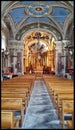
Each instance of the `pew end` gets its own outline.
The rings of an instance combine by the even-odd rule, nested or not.
[[[15,127],[15,129],[19,128],[19,120],[14,118],[14,113],[12,111],[2,110],[1,113],[1,128],[4,129],[14,129]]]

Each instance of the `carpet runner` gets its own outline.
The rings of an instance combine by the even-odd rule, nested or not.
[[[22,127],[23,129],[27,128],[25,129],[30,129],[28,128],[33,129],[62,129],[60,122],[60,120],[59,120],[57,115],[56,112],[55,108],[53,106],[52,102],[48,93],[47,89],[43,80],[35,80],[34,85],[34,86],[31,96],[28,106],[25,116],[24,121]]]

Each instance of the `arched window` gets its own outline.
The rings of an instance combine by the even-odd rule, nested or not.
[[[2,33],[1,44],[1,52],[2,52],[6,50],[6,38],[4,34],[5,33]]]

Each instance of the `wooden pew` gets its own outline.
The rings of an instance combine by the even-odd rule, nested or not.
[[[73,94],[74,93],[74,89],[70,87],[71,88],[66,89],[68,88],[64,89],[64,87],[59,87],[61,88],[57,87],[57,88],[50,91],[48,91],[52,98],[55,99],[55,96],[56,98],[57,94],[60,94],[65,93],[63,94],[68,93]]]
[[[50,90],[50,92],[58,88],[58,89],[62,88],[65,89],[74,88],[74,84],[70,82],[66,81],[68,82],[63,82],[62,81],[60,82],[61,81],[57,82],[54,83],[53,81],[53,83],[49,81],[47,84],[47,88],[49,92]]]
[[[1,84],[2,89],[3,88],[7,88],[9,87],[18,88],[16,87],[20,88],[19,87],[23,88],[21,87],[25,88],[29,88],[27,89],[30,91],[32,87],[30,83],[22,83],[18,82],[20,83],[15,82],[17,83],[14,83],[10,84],[12,83],[7,83]]]
[[[65,93],[73,94],[74,92],[74,90],[70,88],[71,89],[65,89],[62,88],[54,90],[53,91],[52,95],[54,99],[56,95],[57,97],[57,94],[67,94]]]
[[[63,130],[65,127],[64,123],[65,121],[65,114],[69,114],[68,115],[66,120],[69,121],[67,120],[72,120],[72,121],[74,120],[70,119],[69,118],[70,113],[72,115],[74,111],[74,100],[62,100],[62,104],[61,111],[60,119],[62,126]],[[73,117],[72,116],[72,118],[73,118]],[[72,124],[73,124],[73,123],[72,122]]]
[[[21,89],[21,93],[24,88],[24,91],[22,92],[26,92],[27,96],[29,96],[30,98],[31,93],[31,89],[29,87],[31,86],[22,84],[21,85],[19,84],[10,84],[4,85],[6,84],[2,85],[1,89],[1,93],[5,88],[5,90],[8,89],[9,90],[10,88],[10,91],[14,91],[12,90],[16,91],[20,91]]]
[[[27,82],[26,83],[24,78],[24,83],[22,83],[17,80],[17,82],[13,82],[12,85],[11,82],[8,81],[8,82],[2,82],[2,86],[1,86],[1,94],[3,96],[5,95],[5,97],[13,97],[13,95],[12,95],[14,93],[16,98],[17,97],[16,92],[17,94],[20,94],[18,97],[20,97],[20,95],[22,95],[23,94],[25,98],[23,98],[23,96],[22,96],[23,102],[25,100],[25,104],[26,104],[26,106],[28,106],[28,101],[27,100],[29,100],[30,97],[31,91],[30,89],[31,89],[31,84],[33,84],[30,82],[27,83]],[[8,96],[6,96],[6,94],[3,93],[7,93],[8,94]],[[10,95],[9,93],[12,93],[11,96]],[[6,89],[8,89],[6,90]],[[29,80],[30,81],[30,80]],[[25,89],[25,90],[24,90]],[[24,94],[25,94],[25,95]]]
[[[59,94],[57,95],[57,99],[55,103],[54,101],[54,105],[57,111],[56,111],[58,115],[59,118],[60,116],[62,105],[62,101],[65,100],[63,101],[68,100],[66,101],[70,100],[74,100],[74,98],[73,94],[65,93],[67,94]]]
[[[61,93],[63,94],[57,94],[57,100],[56,104],[55,104],[58,111],[58,115],[59,113],[60,115],[59,110],[61,107],[63,99],[64,101],[68,100],[66,101],[70,100],[74,100],[74,98],[73,94],[70,94],[66,92],[65,94]]]
[[[20,113],[21,120],[20,120],[22,125],[24,117],[25,106],[23,106],[22,102],[22,98],[7,98],[3,97],[5,98],[1,98],[1,109],[4,110],[10,110],[17,111],[15,110],[20,111],[21,115]]]
[[[24,95],[25,99],[27,100],[27,103],[29,101],[30,98],[30,94],[28,90],[22,89],[21,88],[18,89],[18,88],[16,89],[9,88],[9,89],[3,89],[1,90],[1,96],[3,96],[5,94],[5,96],[7,96],[7,94],[10,95],[12,97],[14,96],[12,94],[14,94],[15,97],[17,97],[18,94],[18,97],[20,97],[20,95]],[[10,94],[11,94],[11,95]],[[22,96],[23,97],[23,96]]]
[[[53,77],[49,79],[44,79],[44,81],[48,87],[48,84],[50,86],[54,84],[65,84],[66,82],[68,86],[68,84],[74,85],[74,81],[72,80],[65,79],[62,77],[63,78],[58,78],[54,77],[56,78]],[[63,85],[63,86],[64,86],[65,85]]]
[[[19,88],[23,88],[28,89],[29,94],[31,94],[33,86],[31,86],[31,84],[30,83],[28,84],[21,83],[23,84],[19,83],[15,83],[11,84],[12,83],[8,84],[10,83],[5,84],[5,83],[1,85],[1,88],[15,88],[15,89]]]
[[[49,91],[48,89],[49,96],[50,95],[53,102],[55,105],[55,101],[57,100],[57,95],[64,94],[74,94],[74,88],[72,86],[72,89],[70,85],[68,88],[65,88],[65,85],[64,87],[62,86],[58,86],[54,88],[51,88],[53,89]]]
[[[47,76],[42,77],[44,78],[45,83],[47,87],[47,89],[52,98],[53,103],[54,101],[54,106],[56,103],[57,110],[59,115],[59,112],[61,115],[62,106],[62,104],[61,106],[63,99],[65,103],[66,100],[71,101],[69,100],[74,100],[74,82],[75,81],[64,78],[55,76],[51,77],[52,76],[49,77]],[[59,95],[63,95],[61,96],[59,96]],[[68,112],[70,110],[69,108]],[[46,78],[48,77],[48,79]],[[57,98],[57,94],[58,96]],[[58,111],[59,110],[61,111]]]
[[[69,120],[67,121],[68,129],[73,129],[73,125],[72,120]]]
[[[13,100],[14,97],[17,101],[18,100],[21,98],[22,102],[21,106],[22,104],[22,106],[27,108],[28,104],[28,100],[30,96],[30,94],[34,85],[33,85],[35,77],[36,76],[27,75],[29,76],[25,75],[27,76],[22,76],[16,77],[13,79],[8,80],[6,81],[2,81],[1,84],[1,100],[4,100],[2,101],[6,103],[1,103],[4,105],[0,106],[3,108],[1,108],[2,110],[5,109],[9,109],[10,112],[10,109],[14,111],[14,109],[17,109],[18,104],[14,106],[12,101],[9,101],[7,102],[8,99],[11,100]],[[23,111],[20,113],[22,113],[22,117],[23,117],[24,113],[23,115]],[[16,101],[13,102],[16,104]],[[23,118],[22,118],[22,122],[21,123],[23,122]],[[7,99],[5,99],[5,98],[9,98]]]
[[[28,103],[28,97],[24,95],[26,94],[20,93],[13,93],[15,94],[11,93],[1,93],[1,98],[18,98],[16,99],[21,98],[22,100],[22,104],[24,104],[25,108],[26,109],[27,109]]]
[[[65,89],[64,91],[63,88],[60,88],[60,89],[56,90],[53,91],[53,93],[51,94],[52,100],[54,104],[56,106],[56,101],[58,106],[59,105],[59,97],[60,99],[63,98],[63,97],[66,98],[66,97],[64,97],[65,96],[67,95],[68,96],[69,93],[70,95],[74,95],[74,90],[73,89]],[[59,95],[61,95],[60,97]],[[65,95],[63,96],[63,95]],[[63,97],[62,97],[63,96]]]
[[[26,88],[14,88],[10,87],[8,88],[3,88],[1,89],[1,93],[25,93],[25,94],[27,97],[30,96],[29,90]]]
[[[67,121],[68,129],[74,129],[74,112],[73,110],[72,116],[72,120],[69,120]]]
[[[67,84],[66,82],[65,84],[63,83],[60,84],[59,82],[58,84],[57,83],[53,84],[48,85],[48,87],[47,87],[49,91],[51,91],[62,88],[65,89],[67,89],[72,88],[70,89],[74,88],[74,85],[69,83]],[[68,86],[68,87],[67,88],[67,86]]]
[[[1,129],[18,129],[19,127],[19,120],[18,120],[14,118],[14,114],[13,111],[11,111],[1,110]]]

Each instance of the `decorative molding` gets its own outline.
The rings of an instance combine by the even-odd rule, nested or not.
[[[62,41],[57,41],[53,42],[56,44],[56,51],[61,52],[62,52]]]

